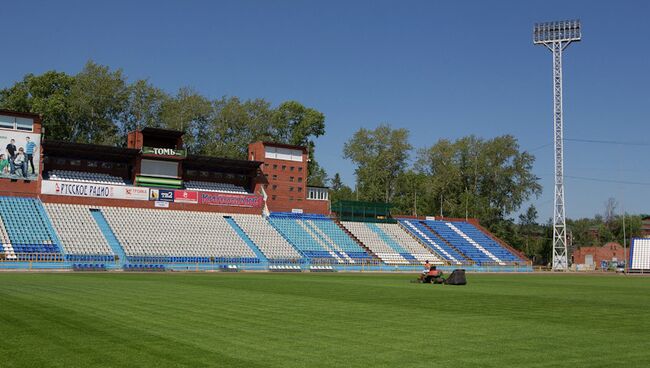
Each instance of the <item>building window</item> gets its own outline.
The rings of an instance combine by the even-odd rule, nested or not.
[[[289,189],[290,192],[293,192],[294,189],[295,188],[290,186]]]
[[[302,187],[298,187],[297,191],[300,192],[302,192]]]
[[[292,176],[291,176],[289,181],[292,182],[294,181],[294,177]]]
[[[278,167],[277,163],[276,165],[275,163],[273,166],[273,169],[277,169]]]
[[[269,175],[270,174],[264,174],[264,175],[268,180]]]
[[[302,177],[298,177],[298,182],[301,183],[302,181]]]
[[[276,195],[272,195],[271,198],[272,200],[276,200]]]
[[[276,190],[277,189],[277,185],[274,184],[272,187],[273,190]]]
[[[293,166],[291,166],[290,169],[290,171],[294,171],[295,167]]]
[[[303,168],[302,167],[298,167],[298,171],[301,172],[303,171]]]
[[[289,200],[292,201],[294,200],[294,197],[290,197]]]
[[[268,168],[270,166],[268,165],[270,164],[266,163],[265,162],[264,167]]]
[[[277,180],[277,175],[274,174],[272,177],[273,180]]]
[[[285,171],[286,169],[286,165],[282,165],[282,171]]]

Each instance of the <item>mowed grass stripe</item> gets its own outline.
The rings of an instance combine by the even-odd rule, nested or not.
[[[645,349],[648,316],[643,312],[649,301],[650,279],[638,278],[559,275],[469,275],[469,286],[458,287],[411,284],[412,275],[365,274],[0,274],[0,334],[2,355],[10,357],[4,366],[418,366],[425,362],[436,362],[438,366],[552,366],[573,362],[578,365],[603,366],[624,360],[631,366],[645,366],[650,355]]]

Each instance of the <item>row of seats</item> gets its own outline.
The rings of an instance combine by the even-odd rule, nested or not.
[[[463,222],[452,222],[453,225],[496,257],[502,261],[515,263],[516,262],[523,262],[520,258],[491,238],[486,235],[486,234],[471,223]]]
[[[44,205],[67,255],[80,256],[114,257],[114,253],[91,214],[89,206],[67,204],[45,203]]]
[[[444,259],[452,264],[459,265],[466,263],[466,258],[459,253],[436,235],[430,228],[425,225],[423,221],[407,219],[401,219],[399,221],[407,231],[418,238],[432,250]]]
[[[76,263],[72,265],[73,270],[78,271],[106,271],[107,269],[106,264],[100,263]]]
[[[37,253],[42,254],[61,254],[60,250],[53,238],[54,231],[44,210],[40,201],[34,198],[12,197],[0,197],[0,221],[3,225],[0,229],[0,235],[2,244],[11,245],[11,247],[3,247],[5,250],[9,248],[10,252],[5,254],[12,257],[11,252],[15,254]]]
[[[84,172],[65,170],[50,170],[46,175],[50,180],[68,181],[81,182],[96,183],[114,185],[127,185],[123,178],[103,173]]]
[[[185,181],[185,188],[188,190],[206,191],[221,192],[229,193],[244,194],[249,193],[244,187],[229,183],[206,182],[204,181]]]
[[[450,222],[438,221],[426,221],[426,224],[430,227],[440,236],[453,245],[464,254],[479,265],[495,263],[501,263],[501,261],[488,251],[459,230]]]
[[[297,214],[290,215],[284,214],[272,215],[268,219],[273,226],[286,238],[307,257],[313,259],[327,259],[332,260],[338,263],[356,263],[363,261],[373,259],[370,255],[353,240],[329,218],[322,216],[301,216]]]
[[[124,265],[123,269],[126,271],[139,272],[147,272],[156,271],[158,272],[165,271],[165,266],[161,264],[133,264],[129,263],[129,264]]]
[[[411,260],[415,259],[402,249],[395,250],[394,248],[381,238],[379,232],[369,226],[372,224],[365,224],[367,223],[344,221],[340,223],[352,234],[375,254],[386,264],[393,264],[397,265],[402,264],[412,264]]]
[[[639,271],[641,270],[646,271],[650,270],[650,239],[637,239],[632,239],[632,243],[630,249],[630,269],[635,271]]]
[[[443,260],[429,249],[425,247],[417,241],[406,231],[398,224],[380,223],[374,225],[397,244],[401,245],[403,250],[407,252],[415,258],[419,263],[423,263],[427,261],[432,264],[444,264]]]
[[[255,253],[227,222],[223,214],[218,213],[134,208],[102,207],[101,211],[109,224],[127,256],[172,257],[256,258]]]
[[[274,272],[300,272],[303,270],[299,267],[301,266],[293,265],[270,265],[269,267],[269,271]]]
[[[268,259],[273,260],[297,260],[303,258],[288,241],[283,237],[262,217],[258,215],[233,215],[232,217],[239,226],[249,237]]]

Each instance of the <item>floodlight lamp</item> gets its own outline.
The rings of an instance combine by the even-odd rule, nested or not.
[[[544,44],[556,42],[576,42],[581,40],[581,24],[579,20],[566,20],[564,21],[558,21],[541,23],[537,23],[534,25],[533,38],[534,44]]]

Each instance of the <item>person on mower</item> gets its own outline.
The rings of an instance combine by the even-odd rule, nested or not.
[[[438,270],[437,270],[436,266],[431,266],[428,272],[423,281],[425,283],[429,283],[440,284],[444,282],[444,280],[442,276],[443,275],[442,271]]]

